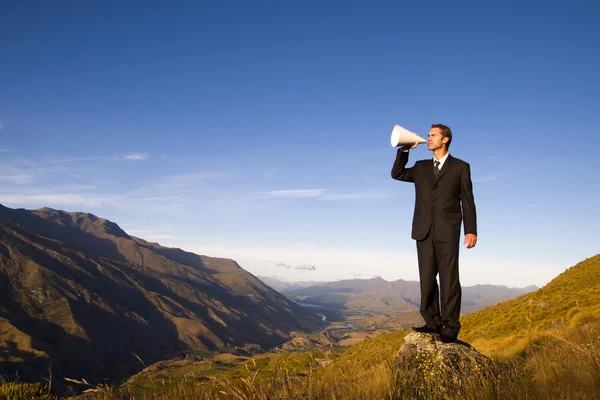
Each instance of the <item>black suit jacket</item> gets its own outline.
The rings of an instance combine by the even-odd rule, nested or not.
[[[432,159],[417,161],[413,167],[406,168],[410,152],[403,152],[399,149],[391,173],[393,179],[409,182],[414,182],[416,194],[412,228],[412,238],[416,240],[424,240],[432,229],[434,239],[441,242],[460,241],[460,225],[463,220],[465,234],[469,233],[477,235],[476,210],[472,188],[469,164],[449,155],[444,164],[435,183],[433,176],[433,163]]]

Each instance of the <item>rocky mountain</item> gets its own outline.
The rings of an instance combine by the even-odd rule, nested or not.
[[[420,293],[419,282],[413,281],[398,280],[390,282],[379,277],[370,279],[355,279],[321,283],[316,283],[312,286],[293,290],[282,290],[283,294],[295,301],[321,305],[336,309],[343,309],[357,311],[366,311],[375,313],[394,314],[403,313],[418,310],[420,303]],[[536,290],[535,285],[524,288],[511,288],[495,285],[477,285],[463,288],[463,315]]]
[[[215,350],[252,345],[266,348],[286,342],[292,330],[315,327],[315,317],[260,281],[231,260],[198,255],[175,248],[168,248],[129,235],[114,223],[87,213],[64,212],[47,208],[34,210],[12,209],[0,205],[0,368],[4,376],[9,378],[18,372],[21,380],[36,379],[50,375],[92,380],[118,380],[138,371],[147,364],[190,350]]]

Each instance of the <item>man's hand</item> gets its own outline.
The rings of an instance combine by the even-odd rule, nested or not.
[[[475,246],[477,241],[477,236],[473,234],[466,234],[464,239],[464,243],[462,244],[466,245],[467,249],[471,248]]]
[[[412,145],[405,145],[401,147],[401,150],[404,151],[408,151],[408,150],[416,148],[419,144],[419,142],[417,142]]]

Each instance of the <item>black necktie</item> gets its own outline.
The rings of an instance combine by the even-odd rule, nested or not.
[[[440,171],[439,164],[440,166],[440,161],[436,160],[434,162],[434,171],[433,169],[434,175],[434,179],[437,179]]]

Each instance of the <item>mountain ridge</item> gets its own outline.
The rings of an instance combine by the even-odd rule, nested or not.
[[[203,256],[172,248],[168,248],[128,235],[115,223],[88,213],[73,213],[45,208],[35,210],[11,209],[0,205],[0,359],[0,366],[6,371],[18,371],[23,379],[47,374],[50,363],[56,375],[73,374],[90,380],[119,379],[137,371],[141,367],[137,356],[149,363],[189,350],[215,350],[254,343],[263,347],[271,347],[287,340],[291,331],[315,326],[308,313],[243,269],[233,260]]]
[[[280,291],[292,300],[327,306],[332,306],[342,309],[387,313],[401,313],[417,310],[420,304],[420,286],[418,281],[409,281],[401,279],[388,281],[380,277],[366,279],[346,279],[338,281],[319,282],[299,288],[292,289],[276,282],[278,286],[286,288]],[[537,287],[532,285],[524,288],[513,288],[502,286],[484,284],[486,285],[463,286],[463,314],[469,313],[497,303],[538,289]],[[273,283],[273,278],[265,280]]]

